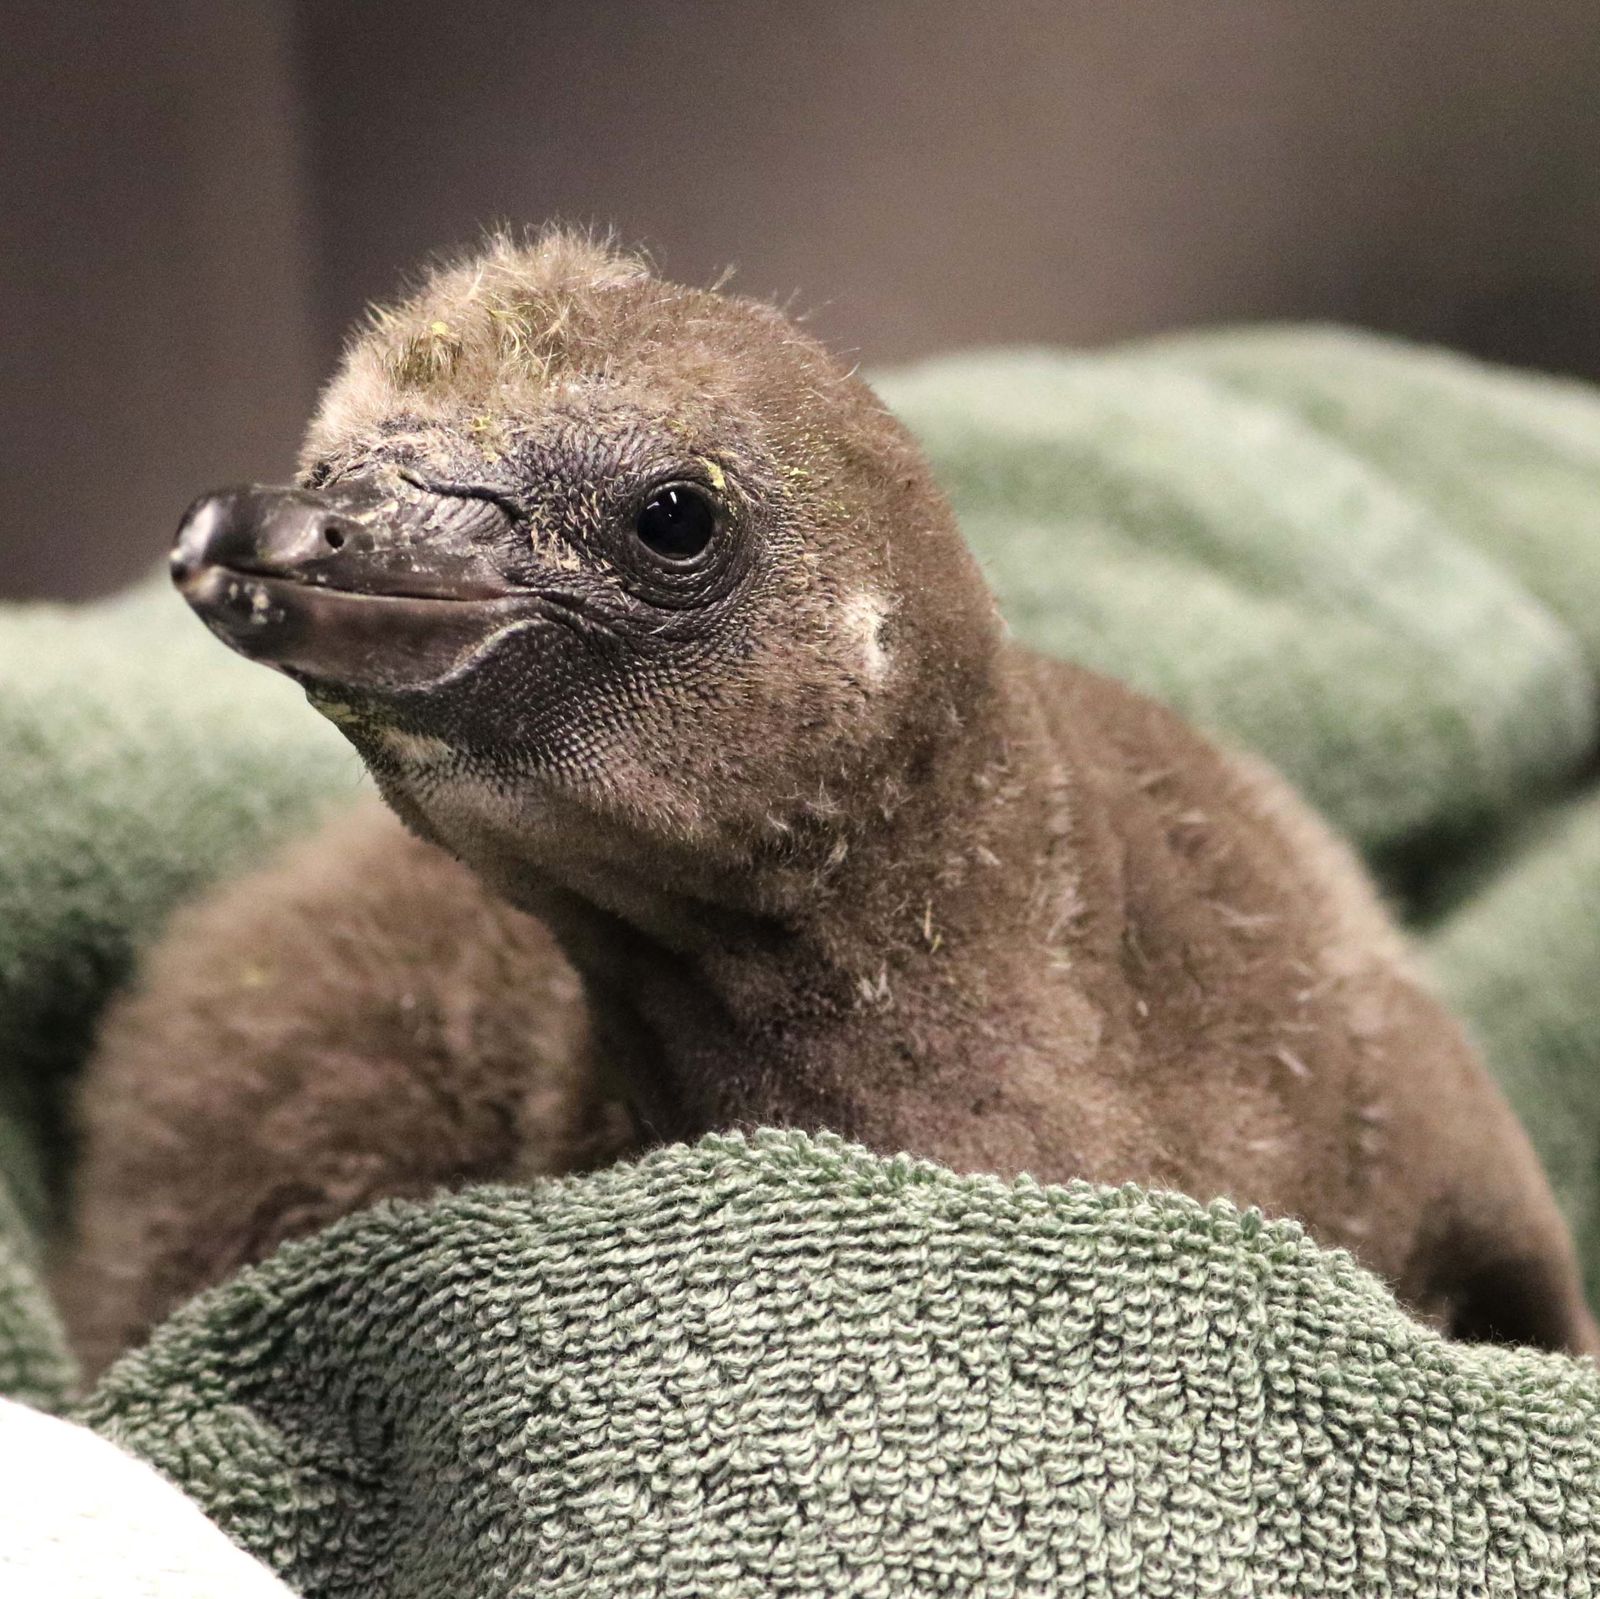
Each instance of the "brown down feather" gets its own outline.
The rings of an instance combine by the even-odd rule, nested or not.
[[[770,307],[660,282],[636,260],[561,234],[524,244],[501,238],[359,333],[312,426],[303,463],[307,482],[365,470],[388,450],[501,472],[526,439],[671,435],[761,528],[760,571],[682,647],[584,680],[574,701],[540,709],[565,742],[533,778],[526,763],[430,766],[453,728],[394,730],[324,698],[411,829],[370,805],[180,915],[108,1022],[81,1092],[85,1146],[63,1284],[76,1342],[97,1367],[188,1295],[276,1245],[381,1196],[582,1168],[658,1139],[765,1123],[832,1129],[880,1151],[907,1150],[964,1170],[1148,1184],[1260,1206],[1354,1252],[1419,1312],[1459,1335],[1596,1349],[1567,1235],[1530,1144],[1457,1027],[1420,982],[1359,864],[1279,779],[1121,685],[1010,642],[919,451],[867,388]],[[499,679],[510,725],[532,678]],[[535,551],[556,551],[563,529],[533,517]]]

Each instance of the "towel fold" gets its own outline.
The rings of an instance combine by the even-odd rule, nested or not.
[[[102,1383],[87,1418],[182,1484],[231,1534],[305,1595],[538,1595],[542,1599],[679,1595],[1422,1595],[1583,1593],[1600,1575],[1600,1373],[1587,1361],[1450,1344],[1417,1327],[1346,1254],[1315,1249],[1295,1225],[1134,1189],[1013,1185],[865,1154],[832,1138],[770,1133],[709,1139],[581,1180],[380,1207],[281,1254],[178,1316]]]

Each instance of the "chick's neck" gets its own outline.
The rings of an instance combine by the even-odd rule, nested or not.
[[[909,768],[861,802],[827,837],[752,858],[745,871],[667,887],[649,871],[616,870],[591,889],[538,872],[500,890],[549,924],[586,986],[603,1071],[633,1103],[648,1136],[683,1139],[719,1127],[778,1124],[826,1127],[875,1143],[893,1140],[888,1099],[925,1089],[963,1055],[961,1039],[984,1024],[972,996],[1005,1005],[1003,961],[992,960],[995,949],[1039,913],[1038,867],[1067,834],[1066,774],[1044,737],[1031,674],[1013,664],[978,703],[968,705],[957,735],[916,750]]]

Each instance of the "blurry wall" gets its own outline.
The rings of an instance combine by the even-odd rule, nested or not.
[[[316,358],[308,298],[313,231],[305,204],[289,16],[281,8],[183,0],[123,0],[95,7],[8,0],[0,42],[0,595],[80,595],[112,587],[147,568],[166,543],[185,502],[208,483],[284,471],[294,435],[315,393]]]
[[[82,594],[123,582],[159,553],[185,500],[213,481],[283,474],[301,421],[351,316],[429,252],[468,242],[492,219],[612,222],[677,276],[703,281],[732,263],[740,288],[794,300],[827,339],[875,364],[957,344],[999,341],[1097,342],[1181,324],[1269,317],[1337,318],[1442,341],[1495,358],[1600,376],[1600,10],[1586,0],[1349,0],[1337,7],[1278,0],[990,0],[793,0],[786,6],[689,0],[337,0],[225,5],[135,0],[84,10],[14,5],[1,79],[0,253],[9,308],[0,323],[0,593]]]

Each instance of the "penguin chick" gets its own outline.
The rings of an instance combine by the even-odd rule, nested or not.
[[[85,1077],[73,1247],[55,1286],[76,1352],[89,1375],[136,1342],[184,1299],[277,1247],[383,1196],[424,1196],[452,1182],[517,1179],[590,1167],[623,1153],[631,1130],[619,1110],[597,1098],[586,1056],[587,1020],[578,981],[541,925],[491,896],[461,865],[411,835],[374,799],[177,916],[146,962],[138,985],[112,1007]]]
[[[201,618],[234,649],[291,675],[352,740],[396,814],[551,933],[581,979],[593,1049],[650,1139],[760,1123],[831,1129],[883,1152],[909,1151],[963,1170],[1153,1185],[1258,1206],[1351,1249],[1418,1311],[1461,1336],[1596,1348],[1569,1241],[1530,1145],[1460,1032],[1419,983],[1357,862],[1274,776],[1224,752],[1130,689],[1010,642],[919,449],[867,388],[769,306],[661,282],[631,258],[558,234],[445,269],[356,337],[310,428],[298,488],[233,490],[198,501],[181,528],[173,574]],[[265,1236],[302,1202],[320,1215],[449,1166],[439,1138],[467,1091],[440,1080],[361,1183],[330,1194],[316,1135],[299,1121],[262,1183]],[[172,1053],[132,1066],[103,1136],[158,1141],[173,1161],[215,1132],[186,1126],[155,1079]],[[547,965],[532,932],[483,904],[478,959]],[[384,1042],[356,1036],[304,1075],[369,1072]],[[254,1252],[256,1239],[213,1240],[199,1192],[188,1234],[213,1259]],[[552,1025],[529,998],[500,1035]],[[370,893],[407,895],[397,861]],[[251,1089],[214,1082],[251,1116]],[[522,949],[490,949],[515,925]]]

